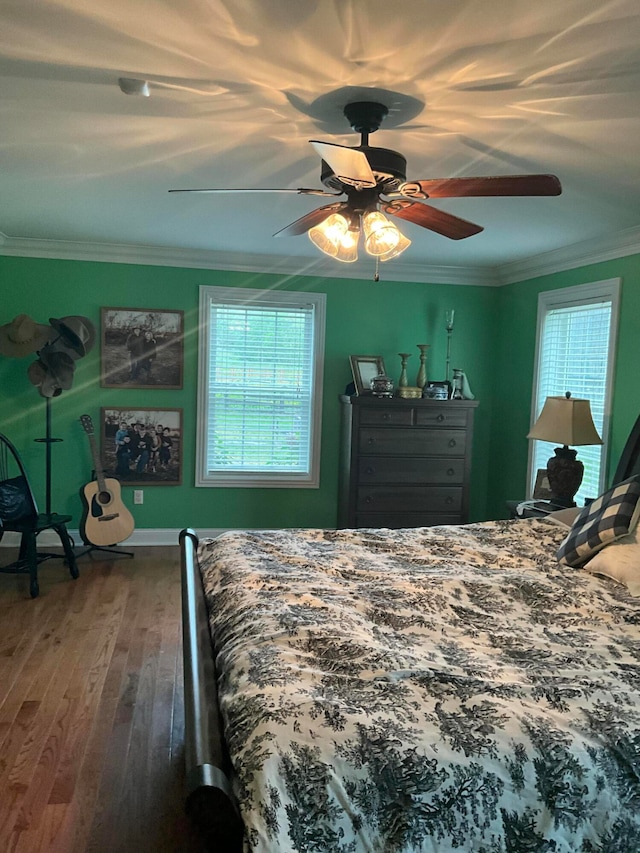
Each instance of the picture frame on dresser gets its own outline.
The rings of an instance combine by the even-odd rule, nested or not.
[[[350,355],[349,357],[355,388],[358,395],[372,394],[370,384],[372,379],[379,375],[387,374],[382,356],[376,355]]]
[[[537,500],[550,500],[552,497],[552,492],[549,484],[547,468],[537,470],[536,478],[532,497]]]

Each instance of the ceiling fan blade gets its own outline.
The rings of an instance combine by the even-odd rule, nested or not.
[[[350,184],[358,188],[376,187],[376,180],[366,156],[362,151],[344,146],[326,142],[310,140],[315,150],[329,166],[342,183]]]
[[[338,202],[318,208],[303,216],[277,232],[272,236],[298,236],[305,233],[311,228],[319,224],[331,214],[342,210],[348,208],[348,202]]]
[[[173,193],[289,193],[335,197],[342,195],[342,193],[333,193],[318,189],[302,188],[289,189],[284,188],[199,188],[197,189],[169,189],[168,192]]]
[[[409,181],[400,185],[399,191],[403,196],[413,198],[443,198],[466,197],[511,196],[555,196],[561,194],[562,190],[559,179],[554,175],[548,174],[532,175],[471,177]]]
[[[422,203],[399,199],[381,204],[382,209],[387,213],[409,221],[454,240],[460,240],[474,235],[483,231],[482,227],[446,212]]]

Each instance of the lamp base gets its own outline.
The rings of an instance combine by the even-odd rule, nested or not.
[[[547,473],[553,502],[562,506],[571,507],[576,505],[573,499],[581,484],[584,471],[583,463],[576,459],[577,451],[566,446],[555,448],[555,456],[550,458],[547,463]]]

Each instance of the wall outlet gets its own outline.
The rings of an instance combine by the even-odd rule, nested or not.
[[[143,497],[144,495],[143,490],[134,490],[133,496],[134,498],[134,504],[138,505],[143,504]]]

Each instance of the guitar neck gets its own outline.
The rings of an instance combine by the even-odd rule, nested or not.
[[[104,492],[106,489],[104,473],[102,469],[94,434],[92,433],[87,433],[89,440],[92,455],[93,465],[99,490]]]

